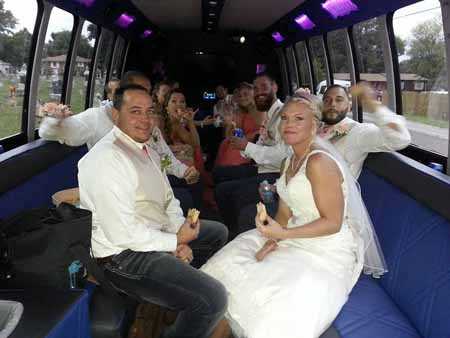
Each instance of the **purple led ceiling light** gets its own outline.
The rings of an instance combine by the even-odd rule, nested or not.
[[[350,0],[327,0],[326,2],[322,4],[322,8],[326,10],[334,19],[337,19],[338,17],[345,16],[349,14],[354,11],[358,11],[358,7]]]
[[[149,29],[148,29],[144,31],[141,36],[143,38],[147,38],[152,35],[153,31]]]
[[[273,39],[277,42],[279,43],[283,41],[284,39],[284,37],[278,32],[273,32],[272,35]]]
[[[303,29],[305,30],[309,30],[313,29],[316,25],[311,21],[307,15],[303,14],[295,18],[295,22]]]
[[[75,1],[86,7],[90,7],[94,4],[95,0],[77,0]]]
[[[122,13],[115,22],[116,24],[117,25],[122,28],[127,28],[135,21],[135,17],[132,16],[126,13]]]

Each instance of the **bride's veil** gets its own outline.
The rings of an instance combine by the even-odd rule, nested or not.
[[[352,174],[346,162],[334,146],[329,142],[315,135],[312,145],[314,149],[319,149],[324,151],[331,155],[337,162],[343,174],[347,189],[346,210],[346,216],[345,223],[349,226],[352,231],[359,248],[358,259],[363,261],[363,272],[374,277],[379,277],[387,272],[387,266],[373,225],[362,198],[359,184]],[[303,100],[309,103],[315,117],[320,121],[321,119],[321,100],[316,96],[302,90],[299,90],[291,97],[286,100],[285,106],[291,101]]]
[[[316,136],[313,144],[315,149],[322,149],[331,155],[338,163],[344,177],[347,189],[346,217],[345,221],[352,231],[355,237],[360,243],[360,255],[363,260],[363,272],[374,277],[378,277],[387,272],[387,267],[379,242],[370,217],[361,196],[360,187],[357,181],[352,175],[348,166],[340,154],[331,143]]]

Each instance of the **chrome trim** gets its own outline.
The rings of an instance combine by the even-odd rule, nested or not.
[[[443,23],[443,27],[445,43],[446,52],[447,70],[447,83],[450,87],[450,2],[447,0],[445,1],[441,0],[441,7]],[[449,126],[448,124],[449,132],[448,152],[447,159],[447,172],[446,170],[447,175],[450,175],[450,95],[448,102],[449,120]]]
[[[125,72],[125,68],[128,56],[129,51],[131,46],[131,41],[128,41],[125,51],[123,59],[122,67],[120,75],[120,78],[122,78],[122,77]],[[125,43],[127,42],[126,40]]]
[[[72,48],[71,52],[71,56],[70,60],[71,60],[69,67],[69,72],[67,80],[67,84],[65,96],[64,100],[65,104],[70,104],[72,88],[72,84],[74,69],[76,65],[76,61],[79,43],[82,30],[85,21],[80,16],[79,20],[75,38]]]
[[[105,29],[97,25],[97,29],[100,29],[100,33],[98,37],[99,40],[97,45],[97,49],[95,50],[93,58],[94,58],[94,65],[90,75],[89,101],[89,107],[93,107],[93,101],[95,89],[96,74],[97,68],[100,52],[102,49],[103,45],[104,35]]]
[[[33,61],[31,72],[30,91],[29,95],[28,110],[28,118],[27,137],[27,141],[30,142],[35,139],[35,132],[36,108],[38,100],[38,92],[42,59],[48,25],[53,5],[45,1],[43,1],[44,10],[43,11],[42,19],[40,24],[35,54]]]
[[[376,19],[381,21],[383,30],[383,39],[382,43],[383,51],[384,64],[386,73],[386,77],[387,89],[389,96],[388,106],[391,111],[398,113],[396,107],[396,96],[394,78],[394,70],[392,52],[389,39],[387,24],[387,15],[382,15]]]

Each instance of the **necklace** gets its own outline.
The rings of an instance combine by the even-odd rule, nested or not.
[[[302,156],[297,160],[297,164],[295,164],[296,159],[296,155],[294,154],[290,163],[290,168],[293,176],[298,171],[304,160],[308,154],[309,152],[309,147]]]

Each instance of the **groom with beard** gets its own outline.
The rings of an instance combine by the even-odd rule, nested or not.
[[[280,121],[279,111],[283,105],[276,95],[278,87],[274,79],[265,72],[256,76],[254,80],[254,97],[257,110],[267,112],[260,135],[256,143],[249,142],[246,138],[232,137],[231,142],[232,146],[242,151],[243,155],[255,161],[256,165],[239,166],[240,168],[227,167],[230,174],[233,169],[234,180],[224,182],[217,185],[215,191],[216,200],[221,214],[225,223],[229,229],[231,238],[235,237],[237,229],[236,225],[240,207],[256,202],[260,199],[257,193],[259,184],[265,180],[272,184],[279,176],[281,163],[276,155],[272,161],[271,152],[266,150],[282,143],[281,138],[278,128]]]
[[[357,179],[361,172],[364,161],[370,152],[391,152],[403,149],[411,143],[411,136],[406,126],[406,122],[403,116],[395,114],[376,100],[374,90],[367,84],[362,82],[352,87],[351,94],[357,97],[367,114],[366,119],[370,119],[374,123],[360,123],[346,116],[351,112],[351,98],[346,88],[339,85],[333,85],[327,88],[323,96],[322,120],[323,124],[318,132],[318,136],[329,141],[341,155],[347,164],[352,175]],[[255,228],[254,218],[257,211],[254,204],[240,205],[237,223],[238,233]],[[266,156],[271,157],[274,162],[281,162],[285,158],[291,155],[291,149],[280,142],[276,147],[266,148]]]
[[[357,179],[361,172],[364,161],[369,153],[378,152],[391,152],[403,149],[411,143],[411,137],[406,125],[405,118],[392,112],[376,100],[374,90],[366,83],[362,82],[352,87],[351,94],[359,99],[363,107],[364,112],[369,113],[365,118],[374,123],[360,123],[346,116],[351,110],[351,100],[346,88],[338,85],[331,86],[324,92],[322,119],[325,125],[318,131],[318,136],[331,142],[336,148],[348,165],[353,176]]]

